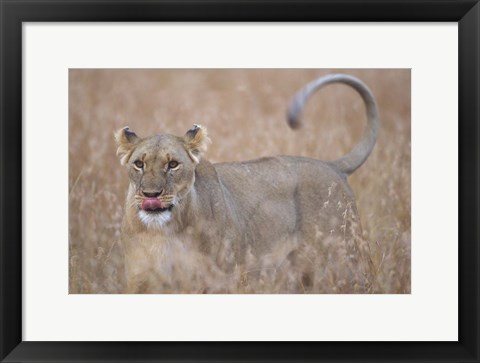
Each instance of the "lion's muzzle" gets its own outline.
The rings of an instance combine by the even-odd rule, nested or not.
[[[146,211],[160,211],[166,209],[167,207],[163,202],[156,198],[146,198],[142,201],[141,205],[141,209],[145,210]]]

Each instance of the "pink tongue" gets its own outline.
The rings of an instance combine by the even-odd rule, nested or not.
[[[155,198],[148,198],[144,199],[141,205],[141,208],[144,210],[152,210],[163,209],[164,207],[161,201]]]

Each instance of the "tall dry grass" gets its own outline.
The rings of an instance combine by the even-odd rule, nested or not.
[[[212,162],[245,160],[270,155],[286,154],[308,156],[326,160],[335,159],[350,150],[361,137],[365,123],[364,106],[359,96],[347,86],[333,85],[324,88],[311,99],[304,115],[304,128],[295,132],[289,129],[285,121],[286,107],[291,96],[309,81],[325,74],[343,72],[359,77],[370,87],[377,99],[381,118],[381,128],[376,147],[367,162],[348,179],[355,194],[363,228],[364,258],[369,267],[353,275],[347,266],[345,248],[335,244],[323,244],[321,249],[305,240],[298,257],[311,273],[308,281],[303,281],[303,274],[284,261],[260,261],[254,256],[230,275],[219,270],[208,257],[198,254],[192,246],[182,244],[174,245],[168,261],[152,262],[151,273],[138,292],[177,293],[274,293],[297,292],[322,293],[410,293],[411,215],[410,211],[411,177],[410,70],[318,70],[70,70],[69,80],[69,293],[124,293],[126,289],[120,232],[124,201],[128,180],[126,169],[120,165],[115,155],[113,131],[128,124],[140,137],[162,132],[183,135],[195,122],[207,126],[212,142],[206,156]]]

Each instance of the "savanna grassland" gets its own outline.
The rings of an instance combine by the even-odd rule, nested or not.
[[[313,272],[313,279],[305,289],[298,291],[299,274],[279,259],[276,263],[262,261],[250,266],[240,266],[232,273],[226,273],[216,268],[211,259],[196,252],[193,246],[181,246],[169,256],[169,269],[152,263],[151,273],[138,292],[153,293],[280,293],[297,292],[320,293],[411,293],[411,88],[410,70],[330,70],[322,69],[300,70],[87,70],[69,71],[69,293],[125,293],[126,289],[122,244],[120,238],[124,201],[128,184],[127,169],[118,162],[113,132],[127,125],[141,137],[163,132],[182,135],[195,123],[207,126],[212,143],[205,156],[212,162],[248,160],[264,156],[289,154],[332,160],[344,155],[360,140],[365,126],[365,110],[362,100],[354,90],[344,85],[330,85],[315,94],[309,102],[303,118],[304,127],[295,131],[290,129],[285,120],[286,107],[293,94],[311,80],[329,73],[346,73],[358,77],[368,85],[376,97],[380,114],[380,132],[374,151],[365,164],[350,177],[349,182],[355,194],[363,231],[362,239],[366,247],[362,257],[368,269],[362,270],[362,279],[367,282],[360,288],[350,279],[342,247],[334,244],[319,248],[308,241],[304,241],[305,262]]]

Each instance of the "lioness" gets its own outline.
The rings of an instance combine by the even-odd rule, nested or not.
[[[353,192],[347,182],[347,177],[364,163],[375,145],[379,123],[376,102],[371,92],[360,80],[348,75],[336,74],[323,77],[312,82],[294,96],[288,110],[288,124],[294,129],[301,127],[301,115],[307,101],[315,91],[328,84],[341,83],[351,86],[360,94],[366,106],[367,124],[364,136],[351,152],[336,160],[327,162],[305,157],[289,156],[276,156],[241,162],[211,164],[204,156],[210,141],[205,127],[196,124],[182,136],[162,134],[141,138],[126,126],[116,132],[117,153],[122,165],[127,165],[130,182],[126,199],[122,238],[126,251],[126,268],[130,287],[146,279],[144,266],[146,256],[152,256],[154,251],[165,258],[170,241],[192,240],[198,250],[211,257],[222,270],[229,271],[245,262],[247,253],[260,256],[281,250],[295,261],[295,251],[303,242],[328,243],[344,243],[350,246],[345,259],[356,259],[358,250],[354,237],[360,234],[360,225]],[[160,258],[154,263],[162,263]]]

